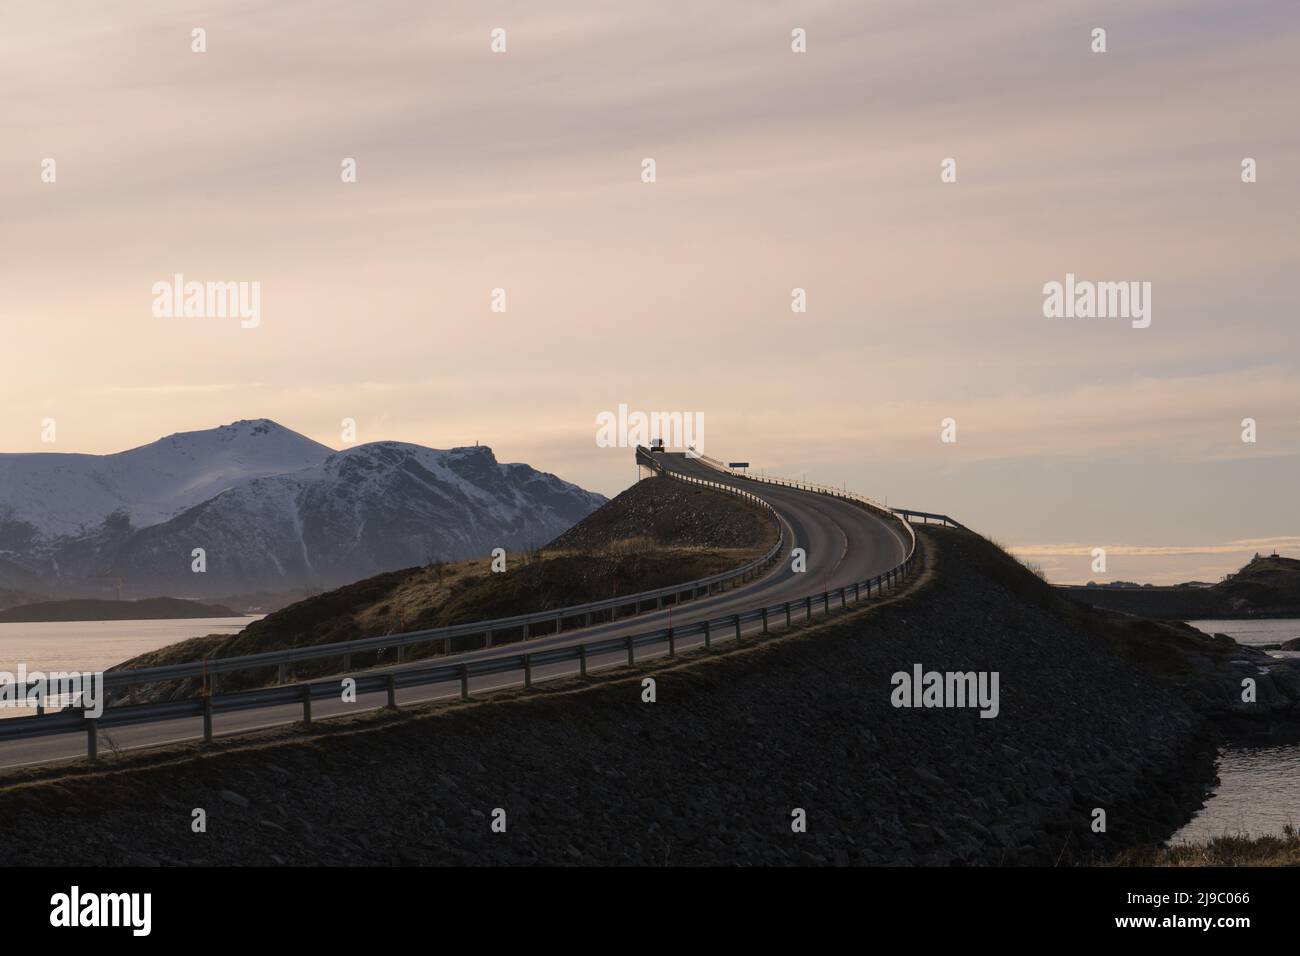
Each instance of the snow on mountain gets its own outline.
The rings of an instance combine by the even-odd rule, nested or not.
[[[253,478],[300,470],[324,461],[333,450],[273,422],[264,419],[239,422],[213,429],[179,433],[127,451],[106,455],[51,453],[0,454],[0,521],[29,525],[37,540],[91,532],[113,513],[124,513],[137,529],[163,521],[225,489]]]
[[[106,577],[122,577],[133,596],[164,594],[195,597],[305,586],[332,586],[436,558],[451,560],[543,544],[597,508],[606,499],[523,464],[500,464],[487,446],[439,450],[398,442],[378,442],[336,452],[266,419],[173,436],[117,455],[0,455],[0,585],[37,584],[63,592],[92,590]],[[204,548],[208,570],[199,575],[190,570],[192,549]]]
[[[500,464],[487,446],[441,450],[395,442],[376,442],[336,453],[318,465],[296,473],[252,480],[230,489],[168,521],[132,536],[117,552],[113,565],[126,577],[163,582],[166,592],[194,596],[309,585],[328,587],[435,559],[453,560],[488,555],[495,546],[512,550],[545,544],[601,505],[606,499],[523,464]],[[204,547],[208,569],[203,576],[191,573],[189,556],[193,547]]]

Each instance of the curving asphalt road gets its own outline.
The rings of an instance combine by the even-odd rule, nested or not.
[[[730,590],[696,598],[674,607],[533,639],[527,649],[539,650],[655,630],[672,624],[680,625],[788,601],[871,578],[899,564],[908,555],[908,539],[897,522],[881,518],[852,503],[806,491],[740,479],[681,454],[658,453],[664,468],[675,473],[740,486],[770,503],[785,526],[785,554],[768,574]],[[202,738],[202,723],[197,717],[122,727],[100,732],[102,754],[112,749],[136,749]],[[79,732],[0,743],[0,769],[85,757],[85,735]],[[218,714],[213,732],[223,736],[295,723],[303,717],[299,705]],[[318,699],[313,706],[314,719],[378,709],[387,703],[384,694],[361,694],[355,703]],[[458,696],[460,686],[450,683],[403,689],[397,693],[399,705]],[[518,652],[523,645],[516,643],[439,658],[439,663],[457,663]],[[471,693],[521,684],[521,678],[513,673],[472,679]],[[533,668],[534,681],[577,672],[573,661]],[[626,663],[623,651],[588,659],[589,670]],[[806,551],[806,572],[792,571],[789,550],[797,546]],[[377,672],[429,665],[426,660],[385,668]],[[678,649],[689,647],[697,641],[679,640]],[[641,656],[656,656],[648,649]]]

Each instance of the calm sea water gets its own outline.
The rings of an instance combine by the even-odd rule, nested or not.
[[[1218,773],[1220,782],[1200,812],[1173,837],[1171,842],[1204,842],[1219,836],[1232,835],[1262,836],[1280,834],[1287,823],[1300,828],[1300,747],[1293,745],[1268,747],[1226,747],[1220,751]]]
[[[0,671],[14,673],[21,661],[28,670],[101,671],[143,653],[197,636],[235,633],[259,617],[250,616],[235,618],[124,621],[0,623]],[[0,711],[0,719],[34,713],[32,709],[2,707]]]
[[[1195,817],[1173,836],[1171,842],[1202,842],[1224,835],[1277,836],[1288,823],[1300,827],[1300,745],[1245,747],[1233,745],[1222,749],[1218,757],[1219,784]],[[1300,636],[1300,620],[1191,621],[1187,623],[1207,633],[1225,633],[1246,645],[1278,644]],[[1269,651],[1273,656],[1284,657],[1300,656],[1293,652]]]
[[[1255,619],[1250,620],[1196,620],[1185,622],[1208,634],[1226,633],[1242,644],[1254,646],[1272,644],[1281,644],[1293,639],[1300,638],[1300,619]],[[1300,656],[1300,652],[1286,652],[1274,651],[1269,653],[1281,657],[1291,657]]]

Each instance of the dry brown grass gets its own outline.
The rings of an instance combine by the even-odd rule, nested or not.
[[[1300,866],[1300,834],[1293,827],[1287,826],[1282,836],[1251,838],[1236,836],[1219,837],[1206,843],[1161,847],[1141,847],[1130,850],[1106,862],[1109,866],[1149,866],[1172,867],[1229,866],[1235,867],[1256,866]]]

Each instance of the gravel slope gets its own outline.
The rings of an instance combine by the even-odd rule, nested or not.
[[[148,768],[145,757],[126,758],[137,769],[9,788],[0,795],[0,828],[41,835],[45,863],[387,864],[504,863],[760,864],[765,863],[1051,863],[1100,857],[1167,834],[1189,815],[1212,772],[1213,750],[1201,719],[1173,689],[1119,658],[1056,612],[1049,590],[1003,554],[966,532],[932,529],[924,533],[933,567],[920,591],[866,613],[696,663],[656,667],[658,702],[642,703],[640,677],[606,678],[567,692],[519,693],[430,714],[283,733],[264,744]],[[915,664],[942,670],[998,670],[1001,713],[983,720],[975,710],[893,708],[890,676]],[[0,864],[20,863],[25,849],[0,843]],[[507,833],[492,833],[489,817],[497,807],[507,810]],[[1107,811],[1108,831],[1097,835],[1089,827],[1096,806]],[[208,812],[207,834],[189,831],[195,806]],[[808,832],[791,833],[791,810],[807,810]]]

